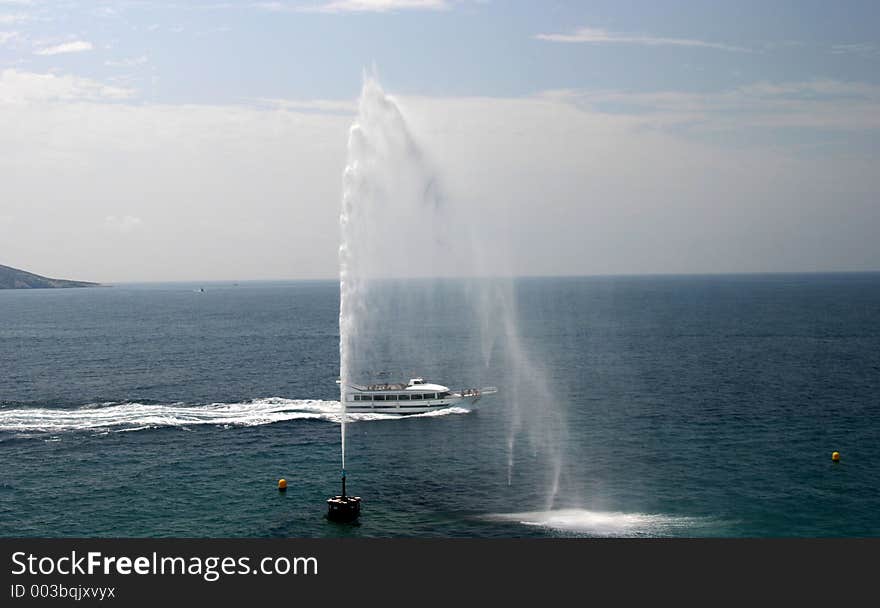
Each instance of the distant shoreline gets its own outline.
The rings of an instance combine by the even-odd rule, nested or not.
[[[68,288],[102,287],[105,286],[99,283],[61,279],[57,279],[46,277],[8,266],[0,265],[0,289],[45,289]]]

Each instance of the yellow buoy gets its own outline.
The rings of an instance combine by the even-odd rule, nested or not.
[[[840,461],[840,453],[836,451],[835,450],[832,454],[832,461],[836,463]]]
[[[281,478],[278,482],[278,490],[284,492],[282,491],[286,491],[287,487],[287,483],[285,479]]]

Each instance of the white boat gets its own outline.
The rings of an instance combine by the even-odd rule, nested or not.
[[[427,382],[422,378],[413,378],[407,383],[387,383],[364,385],[349,384],[343,392],[345,401],[346,411],[352,413],[368,413],[413,414],[430,412],[456,406],[469,406],[474,404],[485,395],[496,393],[497,389],[493,387],[464,389],[457,392],[451,391],[448,387]]]

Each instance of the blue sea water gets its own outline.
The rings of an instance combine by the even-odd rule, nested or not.
[[[557,409],[564,413],[565,432],[549,436],[562,456],[558,495],[548,503],[547,464],[540,447],[522,439],[514,443],[514,469],[508,469],[511,436],[529,429],[515,429],[507,371],[491,361],[478,371],[480,339],[440,302],[423,321],[427,346],[415,372],[455,388],[484,380],[499,385],[500,393],[483,399],[477,409],[415,417],[360,416],[347,425],[348,491],[364,497],[359,525],[340,525],[324,520],[325,498],[339,491],[338,283],[312,282],[117,285],[93,289],[0,291],[0,536],[207,536],[211,537],[418,536],[786,536],[880,536],[880,273],[848,274],[541,278],[517,280],[514,287],[522,345],[541,366]],[[290,483],[286,494],[274,489],[282,476]],[[830,461],[834,450],[842,454],[840,465]]]

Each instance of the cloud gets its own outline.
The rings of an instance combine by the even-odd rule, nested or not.
[[[3,45],[19,37],[19,33],[15,31],[6,31],[4,32],[0,32],[0,45]]]
[[[19,13],[17,14],[0,14],[0,25],[9,25],[26,21],[30,18],[27,14]]]
[[[438,11],[450,9],[451,5],[450,0],[336,0],[309,6],[292,5],[280,2],[267,2],[257,3],[256,6],[265,10],[281,12],[310,12],[333,13],[384,13],[405,10],[425,10]]]
[[[844,44],[832,45],[830,53],[840,55],[845,54],[850,55],[854,55],[866,58],[876,58],[880,57],[880,47],[872,43],[857,43],[853,44]]]
[[[253,100],[259,104],[274,108],[290,110],[300,112],[330,114],[337,114],[350,116],[354,116],[357,112],[357,103],[354,101],[324,100],[293,100],[273,98],[257,98]]]
[[[119,217],[113,215],[105,217],[103,225],[105,229],[124,234],[128,234],[140,228],[143,223],[141,218],[129,215]]]
[[[541,33],[533,37],[540,40],[561,43],[617,44],[656,46],[672,46],[708,48],[736,52],[751,52],[753,50],[743,47],[711,42],[695,39],[658,37],[646,35],[618,33],[612,32],[602,29],[585,27],[577,29],[574,33],[566,34],[555,33],[547,34]]]
[[[100,18],[114,18],[120,16],[121,9],[117,7],[107,6],[100,6],[92,9],[92,14]]]
[[[337,273],[338,209],[347,134],[352,116],[252,105],[219,105],[132,103],[60,100],[0,105],[0,213],[17,216],[16,226],[41,226],[39,239],[33,230],[7,231],[0,240],[4,254],[10,259],[27,259],[34,268],[48,260],[62,261],[70,275],[80,274],[85,267],[95,280],[137,280],[233,278],[328,277]],[[120,247],[120,239],[148,235],[150,240]]]
[[[872,124],[869,111],[878,93],[873,85],[828,81],[762,83],[707,95],[683,92],[563,91],[528,98],[398,97],[404,115],[441,185],[445,203],[455,207],[478,232],[488,252],[483,273],[553,274],[875,269],[880,252],[876,231],[879,219],[880,157],[854,148],[857,143],[847,130],[846,145],[805,156],[782,138],[738,146],[738,127],[792,122],[815,126],[831,119],[835,105],[849,127]],[[350,116],[342,113],[351,105],[295,99],[243,105],[107,103],[100,97],[3,106],[0,110],[0,213],[16,216],[15,230],[7,229],[2,242],[9,259],[27,259],[32,267],[63,265],[58,274],[88,275],[98,281],[334,277],[338,271],[338,219]],[[718,130],[716,137],[689,138],[673,127],[683,121]]]
[[[61,54],[76,53],[92,50],[94,47],[92,43],[87,41],[78,40],[42,48],[35,51],[35,55],[50,56]]]
[[[832,80],[813,80],[801,82],[759,82],[724,91],[705,93],[673,91],[639,92],[615,91],[565,91],[546,92],[545,96],[562,99],[593,111],[629,117],[642,126],[707,131],[740,130],[744,128],[786,128],[849,131],[855,132],[880,128],[880,85]]]
[[[148,63],[149,59],[145,54],[137,57],[126,58],[118,60],[108,60],[103,63],[109,67],[136,67]]]
[[[43,74],[19,71],[14,69],[5,69],[0,72],[0,103],[18,103],[61,101],[116,101],[131,98],[134,94],[134,90],[104,84],[91,79],[70,75]]]

